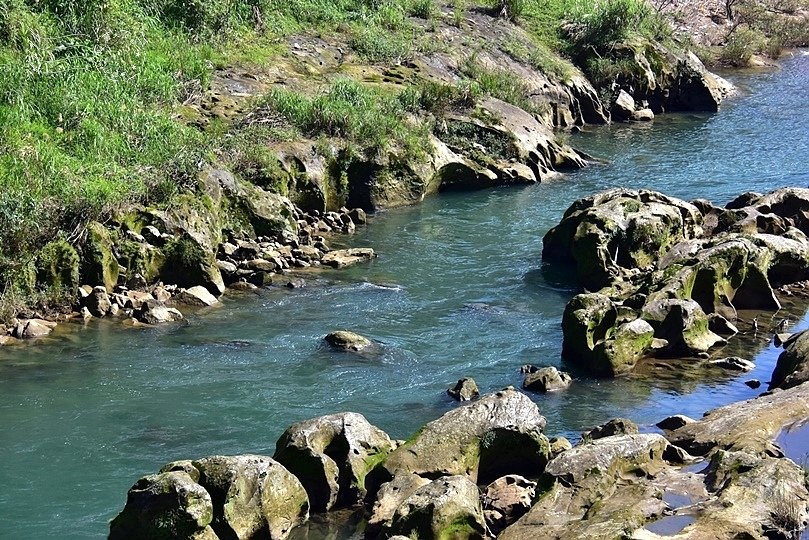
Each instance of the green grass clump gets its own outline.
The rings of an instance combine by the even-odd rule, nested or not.
[[[305,135],[314,138],[321,136],[344,138],[368,159],[386,152],[392,151],[416,160],[422,160],[426,155],[423,142],[428,129],[419,122],[408,120],[405,109],[401,101],[393,97],[372,90],[351,79],[341,79],[332,84],[325,93],[312,98],[284,89],[274,90],[266,96],[264,105],[278,112]]]

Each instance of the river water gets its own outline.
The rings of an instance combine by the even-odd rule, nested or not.
[[[277,439],[289,424],[315,416],[349,410],[359,412],[395,438],[408,438],[417,428],[455,406],[444,391],[462,376],[473,376],[483,393],[521,384],[520,365],[553,365],[572,371],[577,380],[569,392],[532,396],[548,420],[547,434],[576,438],[581,431],[620,415],[631,418],[646,428],[672,413],[698,417],[712,407],[758,394],[743,383],[754,378],[767,382],[778,353],[764,332],[726,351],[756,360],[757,371],[741,376],[660,368],[618,380],[593,380],[560,361],[560,320],[564,305],[575,292],[565,273],[541,266],[542,237],[575,199],[612,186],[656,189],[681,198],[705,198],[722,205],[746,190],[765,192],[784,185],[809,187],[809,56],[798,51],[781,72],[731,75],[743,91],[743,97],[724,103],[720,113],[660,116],[651,124],[591,128],[570,138],[570,143],[608,162],[535,186],[436,196],[415,207],[375,215],[369,227],[331,243],[373,247],[380,256],[373,262],[350,269],[308,275],[305,289],[274,288],[224,296],[224,305],[190,314],[185,324],[149,329],[129,329],[104,320],[70,328],[41,343],[0,349],[0,539],[84,539],[105,537],[110,519],[124,506],[127,489],[142,475],[152,473],[168,461],[217,454],[272,453]],[[380,354],[364,357],[330,351],[322,345],[322,336],[335,329],[351,329],[381,342]],[[797,328],[809,326],[802,312],[783,311]]]

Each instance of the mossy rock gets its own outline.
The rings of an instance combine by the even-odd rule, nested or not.
[[[50,242],[38,253],[36,267],[37,283],[48,288],[65,290],[72,296],[76,295],[79,285],[80,265],[81,261],[77,252],[67,241],[61,239]]]
[[[83,249],[81,281],[92,286],[103,285],[110,291],[117,285],[119,274],[119,264],[113,253],[113,247],[118,234],[110,231],[99,222],[90,222],[87,227],[87,237]]]
[[[121,264],[126,268],[126,278],[129,279],[139,274],[145,278],[148,283],[152,283],[158,280],[162,270],[166,263],[166,257],[164,250],[135,241],[128,240],[121,243],[119,247],[120,259]]]
[[[163,249],[165,260],[160,272],[160,276],[165,282],[175,284],[181,287],[189,288],[198,285],[202,285],[217,297],[224,291],[224,283],[216,262],[215,253],[207,251],[192,237],[187,235],[169,242]]]

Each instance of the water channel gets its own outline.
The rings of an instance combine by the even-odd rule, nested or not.
[[[577,291],[564,274],[541,268],[542,237],[575,199],[612,186],[655,189],[684,199],[705,198],[722,205],[745,191],[766,192],[783,185],[809,187],[809,56],[799,50],[781,71],[730,74],[743,96],[725,103],[718,114],[665,115],[648,124],[589,127],[568,142],[608,162],[541,185],[436,196],[415,207],[381,213],[353,236],[333,240],[332,245],[372,246],[380,255],[374,262],[342,271],[308,275],[305,289],[272,288],[226,295],[222,306],[191,313],[184,324],[146,329],[122,328],[119,323],[95,320],[84,326],[73,325],[41,343],[0,348],[0,539],[105,538],[109,521],[124,505],[127,490],[140,476],[151,473],[168,461],[217,454],[272,453],[278,436],[292,423],[315,416],[349,410],[359,412],[395,438],[408,438],[417,428],[455,406],[444,391],[462,376],[473,376],[483,392],[521,384],[520,365],[555,365],[577,376],[569,392],[532,396],[548,420],[547,434],[575,438],[584,430],[617,416],[626,416],[646,427],[675,412],[697,417],[707,409],[758,394],[743,383],[752,378],[767,382],[778,353],[765,332],[732,351],[755,361],[758,367],[749,375],[690,373],[660,369],[616,380],[591,379],[562,362],[560,319],[565,302]],[[335,329],[350,329],[381,342],[381,354],[369,357],[336,353],[322,346],[322,336]],[[803,313],[789,313],[795,329],[809,327]]]

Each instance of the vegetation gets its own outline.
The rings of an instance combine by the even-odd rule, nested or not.
[[[395,91],[383,85],[362,85],[347,77],[306,92],[276,90],[254,103],[246,117],[229,125],[217,120],[199,124],[186,118],[187,106],[196,106],[210,87],[216,68],[238,65],[264,66],[288,53],[285,38],[300,32],[317,33],[327,39],[338,34],[363,62],[393,66],[407,63],[417,53],[429,54],[444,47],[437,24],[461,26],[482,9],[520,25],[525,32],[499,45],[514,59],[565,81],[571,77],[577,64],[599,80],[608,80],[627,68],[612,53],[617,42],[637,38],[666,39],[668,28],[659,11],[642,0],[447,0],[0,0],[0,300],[1,320],[27,303],[47,303],[50,294],[37,277],[39,249],[55,239],[80,249],[87,222],[108,220],[115,210],[135,203],[163,205],[192,185],[200,168],[217,161],[246,179],[284,194],[290,173],[282,171],[271,145],[305,136],[317,140],[316,150],[332,160],[338,186],[345,186],[347,166],[356,158],[373,159],[390,153],[402,159],[425,159],[433,120],[453,110],[470,109],[481,96],[491,95],[532,111],[525,85],[507,72],[481,63],[474,55],[460,67],[458,82],[449,85],[425,80]],[[743,60],[745,32],[777,32],[770,27],[753,27],[749,17],[768,25],[766,13],[752,12],[752,0],[733,0],[733,17],[738,23],[728,42],[728,54]],[[786,12],[806,0],[778,0]],[[493,44],[476,42],[470,48],[482,50]]]
[[[734,66],[746,66],[754,54],[762,54],[776,59],[784,48],[805,46],[809,45],[809,28],[803,20],[795,16],[798,11],[809,9],[809,0],[771,0],[767,2],[754,2],[750,0],[725,0],[726,16],[731,24],[727,33],[726,42],[719,56],[719,62]]]

